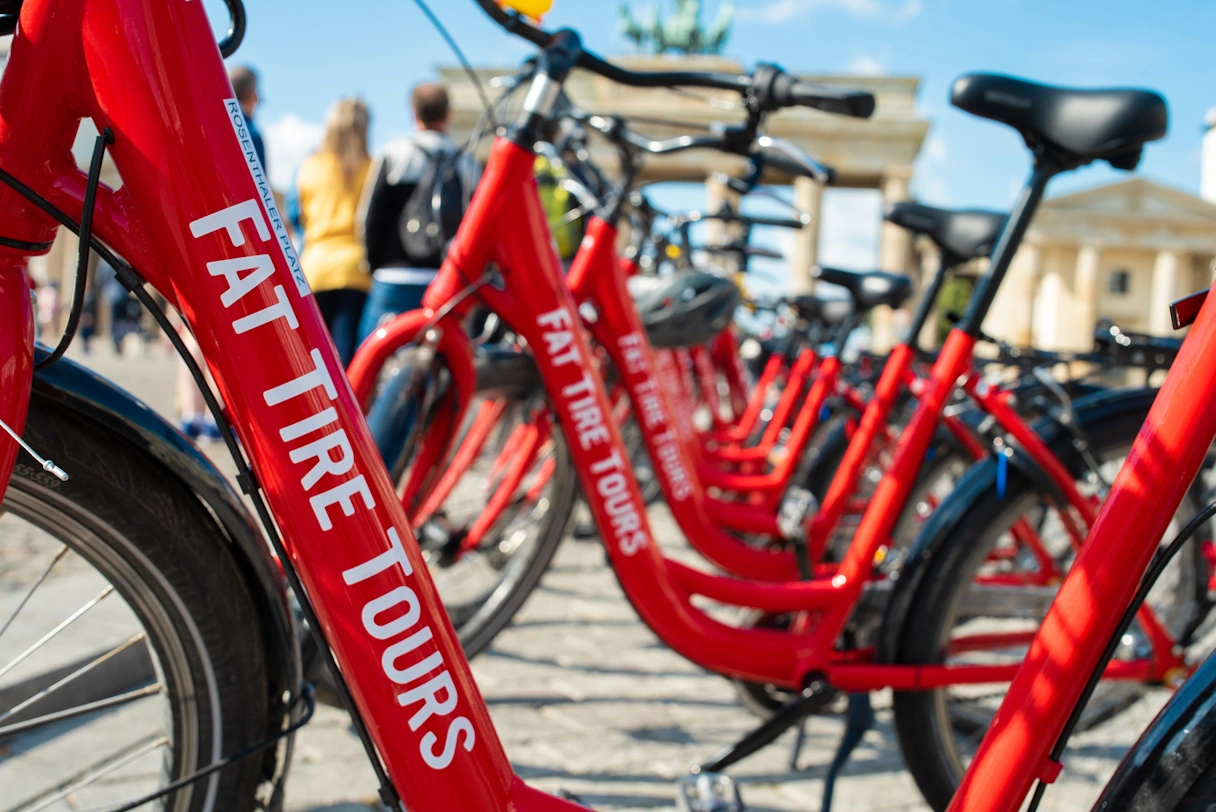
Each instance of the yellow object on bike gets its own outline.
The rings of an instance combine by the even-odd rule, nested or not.
[[[498,0],[499,4],[505,8],[510,8],[528,17],[538,21],[549,11],[552,6],[552,0]]]

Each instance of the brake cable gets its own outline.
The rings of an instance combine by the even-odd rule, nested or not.
[[[173,793],[256,754],[293,734],[310,722],[315,712],[316,704],[313,686],[308,683],[303,683],[299,694],[292,705],[303,703],[306,709],[299,719],[272,736],[230,756],[221,759],[204,768],[173,782],[158,790],[109,811],[112,812],[129,812]]]
[[[67,322],[63,334],[54,350],[45,358],[35,364],[35,372],[45,369],[62,357],[75,337],[82,318],[88,279],[88,266],[94,209],[106,146],[114,140],[112,131],[107,127],[97,136],[91,161],[83,200],[79,234],[78,254],[72,302]],[[6,182],[10,182],[11,176],[0,176]]]
[[[453,51],[465,72],[470,78],[481,99],[486,115],[492,115],[493,106],[480,79],[466,58],[464,54],[455,40],[424,0],[413,0],[416,4],[445,41],[449,48]]]

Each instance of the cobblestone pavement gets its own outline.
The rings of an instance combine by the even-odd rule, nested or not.
[[[546,790],[568,789],[597,810],[672,809],[674,780],[694,764],[747,731],[756,721],[736,703],[732,686],[668,651],[636,617],[605,564],[599,543],[566,539],[553,567],[515,622],[473,666],[509,754],[523,778]],[[321,707],[314,722],[299,735],[288,798],[292,812],[351,812],[375,807],[373,777],[343,712]],[[793,733],[731,771],[741,781],[748,808],[760,812],[818,810],[824,772],[844,727],[841,716],[814,717],[809,723],[798,772],[787,769]],[[837,786],[837,810],[917,810],[926,809],[902,764],[892,730],[889,693],[877,697],[878,725],[865,738]],[[146,356],[119,361],[109,356],[93,356],[90,365],[136,392],[160,412],[172,413],[173,362],[155,349]],[[1046,809],[1087,808],[1101,784],[1083,774],[1049,793]],[[655,534],[665,546],[677,547],[678,533],[662,508],[654,511]],[[1108,757],[1109,736],[1097,736],[1088,746],[1094,757]],[[207,448],[220,463],[221,445]],[[1141,727],[1151,716],[1150,708],[1139,714]]]

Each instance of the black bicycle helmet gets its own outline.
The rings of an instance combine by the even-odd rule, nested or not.
[[[655,347],[668,348],[693,346],[706,343],[728,326],[742,298],[738,288],[731,280],[700,271],[684,271],[661,277],[633,276],[627,282],[647,330],[651,342]]]

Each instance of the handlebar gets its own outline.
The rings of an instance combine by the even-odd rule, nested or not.
[[[749,104],[763,111],[772,111],[783,107],[804,106],[835,114],[866,118],[873,114],[875,104],[873,95],[866,91],[829,88],[801,82],[773,64],[759,64],[754,75],[688,71],[637,72],[618,66],[587,50],[580,49],[574,64],[618,83],[635,87],[670,87],[675,86],[736,91],[746,96]],[[556,36],[527,22],[522,16],[504,11],[495,0],[475,0],[488,16],[510,33],[517,35],[543,49],[553,44]]]
[[[714,220],[732,223],[737,223],[747,226],[770,226],[797,230],[802,228],[810,222],[809,214],[798,219],[790,218],[747,215],[730,210],[713,213],[707,213],[695,210],[678,214],[669,215],[668,219],[674,224],[680,224],[684,222],[699,222],[705,220]]]
[[[652,155],[665,155],[696,148],[712,149],[758,157],[766,166],[791,175],[808,177],[820,183],[829,184],[834,180],[835,170],[815,160],[787,140],[765,134],[757,136],[753,143],[746,130],[718,126],[712,134],[680,136],[663,140],[653,140],[633,132],[618,118],[585,114],[571,109],[569,114],[577,120],[588,125],[615,141]]]
[[[760,91],[760,96],[766,103],[766,108],[771,110],[796,106],[808,107],[834,114],[867,119],[874,113],[875,103],[873,95],[866,91],[827,87],[803,82],[786,73],[779,67],[770,63],[760,63],[752,77],[753,87]]]
[[[746,91],[750,85],[750,76],[712,72],[669,71],[652,73],[631,71],[613,64],[586,50],[578,54],[577,65],[621,84],[638,87],[682,86],[729,90]],[[493,0],[475,0],[484,12],[508,32],[520,37],[543,49],[553,44],[555,35],[530,24],[521,15],[506,12]]]

